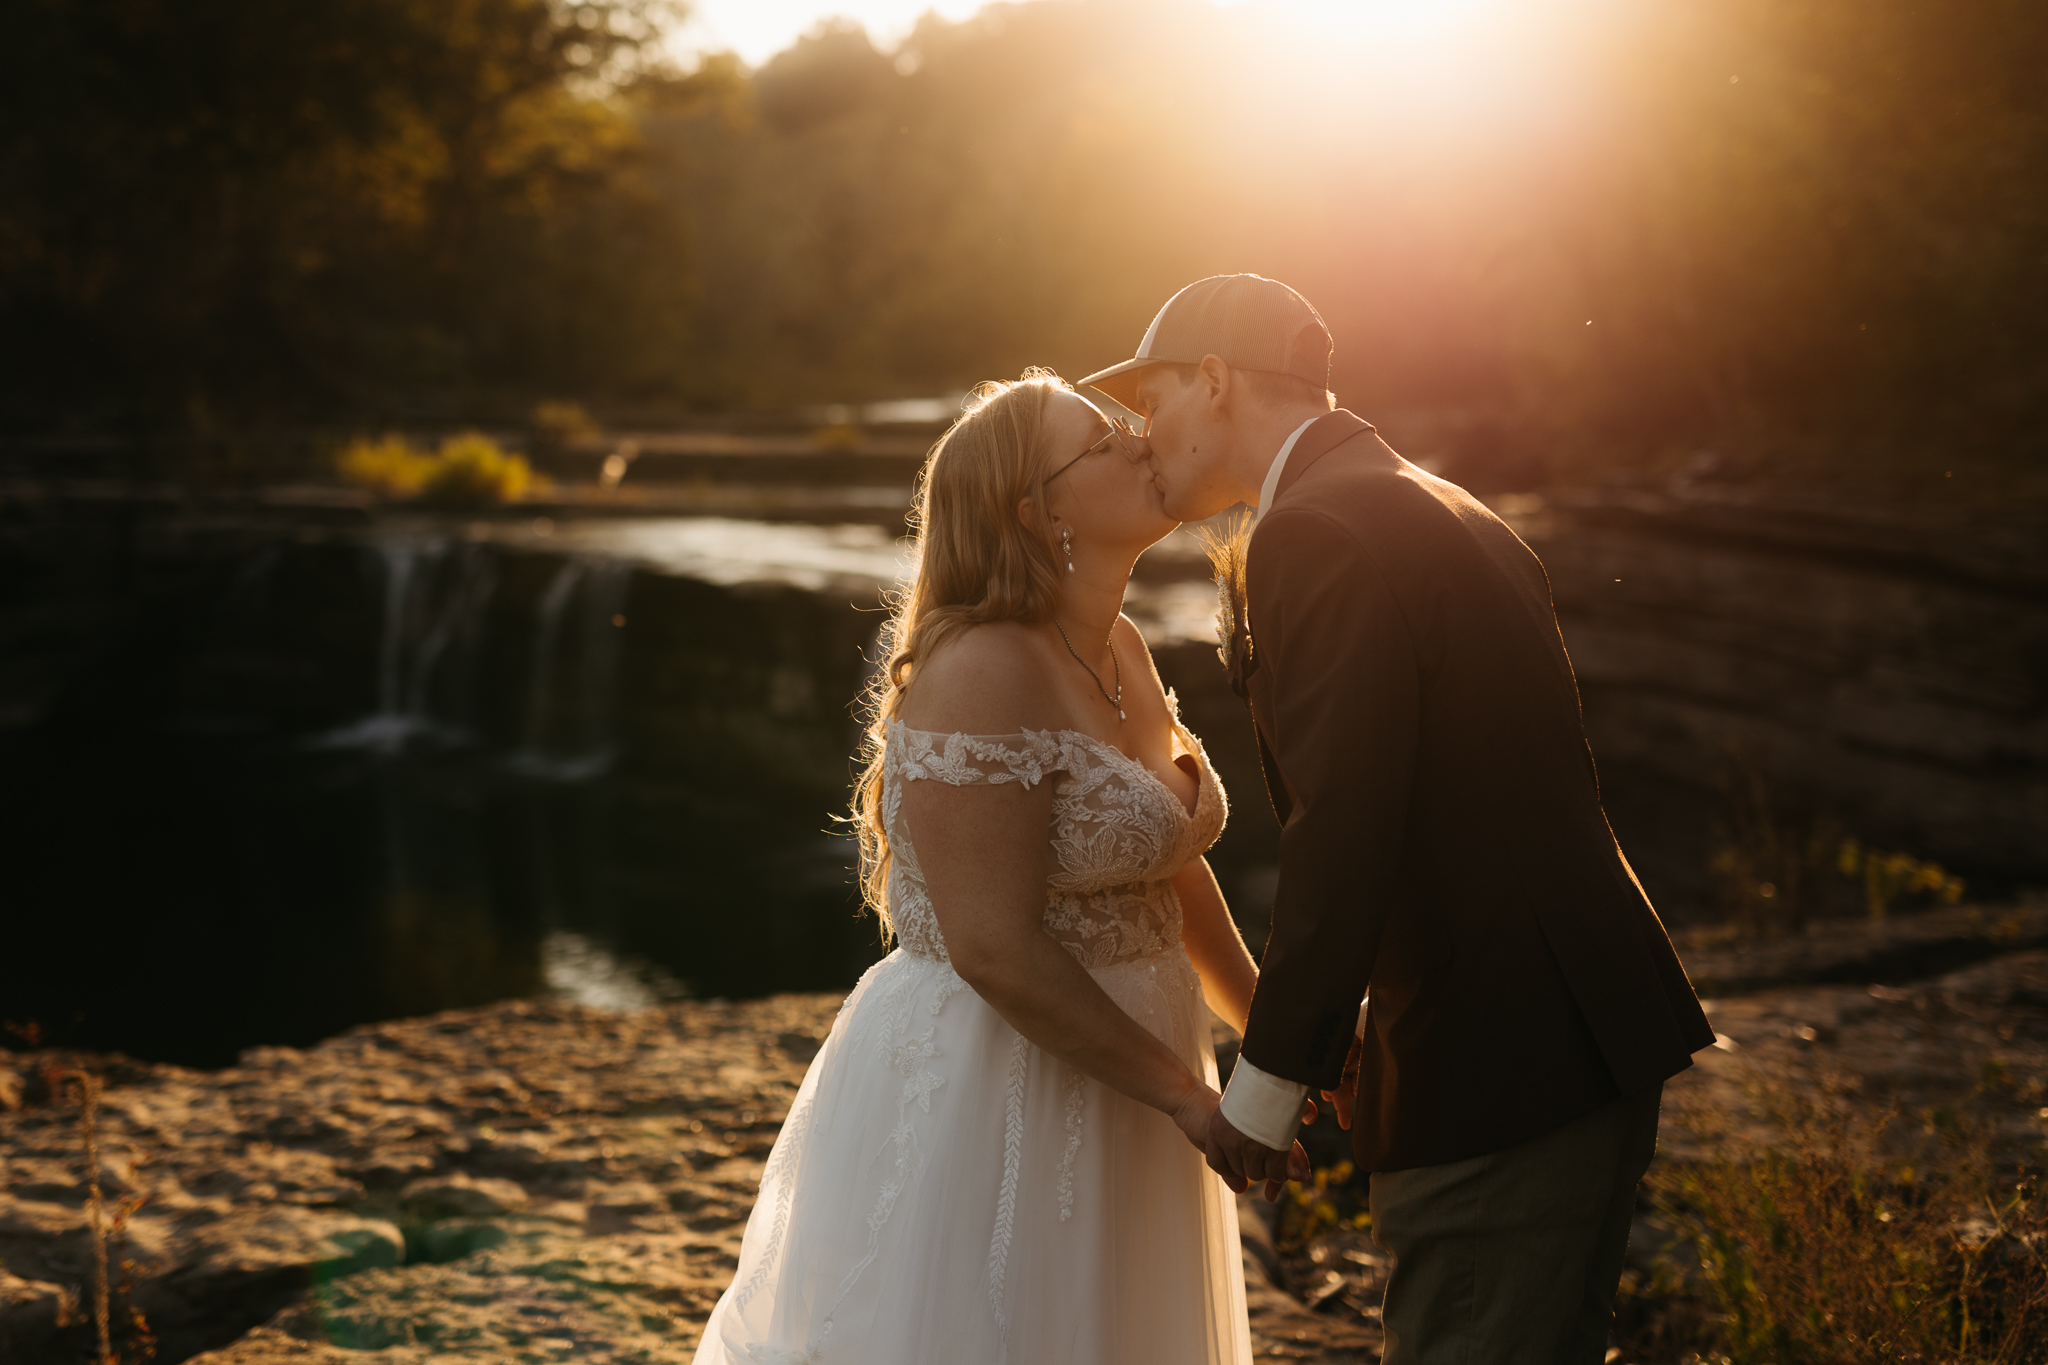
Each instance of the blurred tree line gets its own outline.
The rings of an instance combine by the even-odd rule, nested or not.
[[[688,287],[684,220],[648,183],[633,110],[615,92],[632,84],[667,12],[659,0],[292,0],[26,0],[12,8],[10,69],[0,101],[0,308],[27,361],[6,380],[10,424],[97,417],[196,425],[334,413],[457,412],[538,387],[643,387],[674,360]]]
[[[640,416],[923,394],[1048,362],[1073,375],[1127,355],[1163,298],[1199,275],[1248,268],[1289,281],[1319,305],[1333,328],[1339,401],[1412,430],[1476,483],[1694,471],[1888,479],[1902,488],[1959,468],[2012,481],[2040,468],[2048,380],[2048,10],[2023,0],[1500,0],[1471,24],[1348,44],[1285,29],[1252,4],[1222,10],[1201,0],[1035,0],[951,24],[930,16],[892,53],[849,25],[826,25],[753,73],[722,57],[683,73],[664,63],[657,37],[678,7],[655,0],[23,0],[0,110],[0,315],[21,359],[0,381],[7,426],[490,418],[557,396]]]

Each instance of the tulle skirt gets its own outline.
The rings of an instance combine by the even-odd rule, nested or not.
[[[944,963],[896,951],[869,971],[851,994],[807,1074],[769,1159],[733,1282],[714,1309],[695,1359],[706,1365],[1251,1365],[1235,1201],[1169,1119],[1070,1068],[1018,1035]],[[1217,1077],[1199,981],[1182,950],[1092,972],[1109,996],[1213,1085]]]

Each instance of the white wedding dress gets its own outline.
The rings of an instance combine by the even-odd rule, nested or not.
[[[1217,1079],[1205,1002],[1180,938],[1180,905],[1167,879],[1212,845],[1225,821],[1225,798],[1196,739],[1176,722],[1176,758],[1200,778],[1193,815],[1151,771],[1103,742],[1070,730],[987,737],[923,732],[890,722],[886,738],[882,815],[894,855],[888,897],[900,945],[857,983],[808,1071],[768,1162],[733,1282],[713,1311],[695,1360],[707,1365],[1251,1365],[1235,1201],[1168,1117],[1089,1078],[1031,1044],[971,991],[951,967],[900,809],[904,783],[1053,783],[1052,851],[1043,927],[1084,965],[1108,995],[1212,1085]]]

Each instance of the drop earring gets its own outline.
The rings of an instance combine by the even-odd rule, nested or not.
[[[1070,573],[1075,571],[1075,567],[1072,561],[1071,532],[1069,528],[1062,528],[1061,535],[1062,552],[1067,561],[1067,568]]]

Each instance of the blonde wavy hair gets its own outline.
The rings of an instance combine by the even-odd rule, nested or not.
[[[1048,519],[1040,531],[1023,525],[1015,509],[1025,496],[1044,506],[1047,460],[1040,448],[1048,397],[1072,387],[1049,369],[1032,368],[1016,382],[984,382],[971,393],[960,417],[934,445],[919,476],[910,517],[917,556],[915,578],[889,605],[893,611],[880,636],[881,668],[864,697],[863,770],[855,786],[850,819],[859,841],[861,886],[865,903],[880,921],[885,940],[894,934],[886,897],[892,852],[882,812],[884,755],[888,723],[895,718],[919,666],[949,640],[973,626],[1008,620],[1034,624],[1050,619],[1061,588]]]

